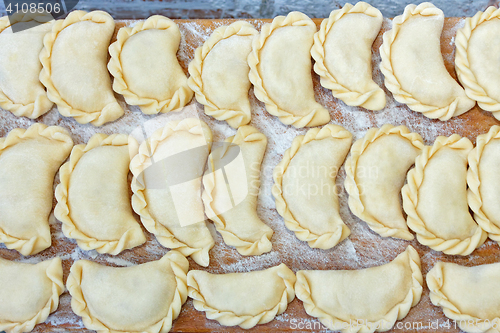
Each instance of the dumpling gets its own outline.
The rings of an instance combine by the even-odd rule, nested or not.
[[[350,231],[340,217],[336,183],[336,176],[348,153],[352,142],[352,134],[340,126],[329,124],[320,129],[310,129],[305,136],[299,136],[294,139],[291,148],[284,153],[282,161],[278,164],[273,173],[274,183],[272,193],[275,199],[277,212],[284,217],[286,227],[295,233],[300,240],[307,241],[310,247],[325,249],[330,249],[349,236]]]
[[[464,87],[468,97],[478,102],[478,104],[482,109],[493,112],[494,117],[500,120],[500,59],[498,56],[500,53],[500,9],[490,6],[483,12],[479,11],[474,17],[465,19],[465,23],[464,27],[458,30],[456,35],[455,42],[456,47],[455,56],[455,67],[458,78]]]
[[[90,123],[95,126],[99,126],[117,119],[123,115],[124,111],[115,98],[111,85],[111,80],[106,67],[109,43],[114,32],[115,24],[113,18],[105,12],[99,11],[86,12],[79,10],[70,12],[64,20],[56,20],[51,31],[44,36],[44,47],[39,55],[43,67],[40,73],[40,80],[47,89],[48,98],[57,105],[60,114],[66,117],[74,117],[76,121],[82,124]]]
[[[498,167],[500,164],[500,126],[494,125],[488,133],[478,136],[476,140],[476,147],[469,153],[468,157],[469,167],[467,177],[467,182],[469,187],[468,194],[468,202],[470,207],[474,213],[474,217],[476,221],[488,234],[491,239],[500,242],[500,208],[498,203],[500,202],[500,176],[498,172]]]
[[[132,181],[132,206],[134,210],[141,218],[143,224],[147,230],[155,235],[157,239],[163,246],[177,250],[186,256],[191,256],[197,264],[205,267],[209,265],[209,251],[215,243],[205,222],[204,208],[201,196],[201,187],[203,174],[212,141],[212,134],[210,129],[202,120],[191,118],[178,121],[170,121],[139,146],[139,153],[131,160],[130,169],[134,177]]]
[[[58,202],[55,208],[55,217],[62,222],[62,229],[65,236],[76,240],[79,246],[85,250],[96,250],[100,253],[118,254],[124,250],[143,244],[146,240],[141,228],[133,216],[129,194],[129,187],[127,179],[129,171],[130,156],[134,156],[137,151],[137,142],[133,138],[123,134],[116,134],[109,136],[102,134],[93,135],[88,143],[75,146],[72,151],[70,160],[61,167],[59,176],[61,182],[56,189],[56,198]]]
[[[55,258],[43,261],[36,264],[29,264],[10,261],[0,258],[0,331],[4,331],[7,333],[30,332],[36,325],[45,321],[50,314],[56,310],[59,304],[59,297],[64,291],[62,262],[60,258]]]
[[[380,68],[385,77],[385,85],[397,101],[408,105],[411,110],[423,113],[427,117],[433,119],[437,118],[443,121],[462,114],[474,107],[475,102],[467,97],[464,90],[451,76],[446,69],[440,47],[440,38],[444,22],[444,13],[428,1],[417,6],[412,4],[406,6],[403,15],[395,17],[392,23],[392,29],[383,34],[383,43],[380,48],[381,61]]]
[[[208,319],[216,320],[223,326],[239,326],[244,329],[249,329],[258,324],[264,324],[271,321],[286,310],[287,306],[295,297],[294,286],[296,279],[295,274],[284,264],[264,270],[243,273],[213,274],[203,271],[193,270],[188,273],[188,289],[189,295],[193,300],[194,307],[199,311],[204,311]]]
[[[322,86],[331,90],[334,97],[338,98],[351,106],[359,106],[372,110],[381,110],[386,104],[385,92],[372,80],[372,45],[380,30],[383,19],[381,12],[377,9],[364,2],[358,2],[354,6],[348,3],[342,8],[331,12],[329,18],[322,21],[320,29],[314,36],[314,44],[311,50],[311,54],[315,61],[314,70],[320,77]]]
[[[194,58],[189,65],[190,77],[187,82],[195,93],[197,101],[204,105],[205,114],[212,116],[218,120],[224,120],[234,128],[248,124],[251,118],[251,108],[248,95],[251,84],[248,77],[249,69],[247,58],[252,48],[252,38],[259,33],[250,23],[243,21],[237,21],[230,25],[217,28],[203,45],[196,49]]]
[[[303,270],[297,272],[297,281],[295,285],[295,291],[298,299],[302,300],[306,312],[311,316],[318,318],[322,324],[334,331],[351,332],[352,327],[351,323],[359,323],[356,328],[361,332],[387,331],[392,328],[397,320],[403,319],[408,313],[411,307],[415,306],[420,300],[422,292],[423,279],[420,268],[420,257],[413,247],[409,246],[390,263],[384,265],[358,270]]]
[[[355,142],[351,148],[350,155],[346,162],[345,168],[346,172],[345,188],[349,195],[349,206],[354,215],[365,221],[372,230],[384,237],[392,237],[411,240],[415,237],[409,231],[401,209],[400,192],[405,182],[407,171],[414,163],[416,158],[420,153],[424,145],[422,138],[419,134],[410,132],[407,127],[387,124],[380,128],[373,128],[368,131],[365,137]]]
[[[257,98],[264,103],[268,112],[273,115],[278,117],[281,122],[287,125],[292,125],[297,128],[324,125],[330,121],[329,111],[315,101],[311,71],[312,66],[310,51],[313,44],[313,37],[317,27],[310,18],[299,12],[292,12],[285,16],[276,16],[272,22],[262,26],[261,33],[254,38],[252,44],[252,51],[248,57],[248,63],[250,67],[249,79],[254,86],[254,93]]]
[[[267,145],[267,138],[255,128],[247,125],[239,128],[235,136],[227,138],[223,145],[213,150],[209,157],[208,167],[203,178],[204,191],[202,197],[208,218],[215,222],[216,227],[223,237],[224,241],[231,246],[235,246],[239,253],[243,255],[258,255],[271,251],[272,245],[270,241],[274,231],[259,219],[257,212],[257,201],[260,190],[260,168]]]
[[[23,116],[34,119],[44,114],[50,110],[53,104],[48,98],[44,87],[39,80],[41,66],[39,58],[39,54],[43,46],[43,36],[52,29],[51,15],[35,14],[18,12],[18,13],[0,18],[0,52],[0,107],[11,112],[18,117]],[[15,34],[12,29],[16,30]]]
[[[469,139],[454,134],[449,137],[439,136],[432,147],[425,146],[415,162],[415,168],[409,171],[407,177],[407,184],[402,188],[403,207],[407,215],[407,226],[417,234],[417,240],[422,244],[428,246],[433,250],[455,255],[468,255],[486,241],[487,235],[476,223],[469,212],[469,207],[467,201],[467,156],[473,147]]]
[[[188,87],[187,78],[176,57],[181,37],[179,29],[176,23],[162,15],[154,15],[143,21],[136,23],[134,27],[122,27],[118,32],[116,41],[108,48],[111,57],[107,67],[114,78],[113,87],[114,91],[124,96],[127,103],[131,105],[138,105],[143,113],[150,114],[164,113],[184,107],[193,98],[193,91]]]
[[[430,298],[433,304],[442,308],[445,316],[455,321],[462,330],[466,332],[498,332],[498,328],[500,324],[500,293],[499,289],[500,273],[500,264],[496,263],[471,267],[466,267],[452,263],[438,262],[428,273],[426,277],[426,281],[430,291]]]
[[[66,130],[57,126],[48,127],[42,124],[37,123],[26,129],[14,129],[4,138],[0,138],[0,242],[5,243],[7,248],[16,250],[25,256],[35,254],[51,246],[51,238],[48,218],[52,209],[54,177],[63,161],[67,158],[73,146],[73,141]]]
[[[86,328],[100,332],[129,332],[166,333],[171,329],[172,323],[178,316],[187,298],[186,274],[190,265],[185,257],[177,251],[169,251],[162,259],[131,267],[108,267],[86,260],[78,260],[72,266],[67,282],[67,287],[72,297],[71,304],[74,313],[81,317]]]

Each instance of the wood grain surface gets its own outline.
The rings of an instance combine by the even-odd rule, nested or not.
[[[272,252],[258,257],[250,258],[240,256],[234,249],[223,244],[220,235],[213,233],[217,244],[212,250],[210,266],[204,270],[217,273],[268,268],[282,262],[295,271],[299,269],[358,269],[386,263],[393,259],[410,244],[416,248],[422,259],[422,271],[424,275],[430,270],[436,261],[447,261],[469,266],[500,261],[500,247],[494,242],[489,240],[469,256],[449,256],[433,251],[414,240],[410,242],[383,238],[370,231],[364,222],[358,219],[349,211],[345,193],[341,198],[341,215],[353,232],[350,237],[335,248],[327,251],[311,249],[304,243],[297,240],[292,232],[285,229],[283,221],[271,204],[259,208],[259,214],[275,231]],[[437,135],[450,135],[454,133],[467,137],[474,142],[477,135],[487,132],[491,126],[499,123],[491,114],[477,107],[466,113],[445,123],[427,118],[394,101],[386,89],[389,105],[382,112],[372,112],[357,108],[349,108],[320,86],[318,76],[313,73],[314,84],[317,100],[330,110],[333,123],[342,125],[354,132],[356,140],[370,127],[380,127],[385,121],[397,125],[403,124],[422,135],[427,144],[431,144]],[[85,258],[107,265],[119,265],[125,261],[134,265],[161,258],[168,250],[160,246],[151,234],[147,233],[148,242],[142,246],[126,251],[115,258],[79,250],[75,242],[64,237],[61,233],[60,223],[51,216],[52,246],[36,256],[26,257],[1,245],[0,256],[6,259],[33,262],[59,256],[63,257],[64,277],[65,282],[74,259]],[[271,172],[297,133],[303,134],[306,130],[297,130],[279,123],[276,118],[266,113],[251,91],[250,98],[255,108],[252,123],[270,138],[266,156],[268,168],[263,169],[262,199],[270,203]],[[392,332],[414,331],[427,332],[459,332],[452,321],[448,322],[441,309],[431,304],[428,290],[425,285],[421,301]],[[101,132],[108,134],[122,132],[129,133],[133,122],[154,118],[127,109],[123,119],[97,129],[89,125],[81,125],[70,119],[62,118],[54,109],[35,121],[65,127],[70,131],[76,143],[86,142],[91,134]],[[255,326],[250,332],[325,331],[325,327],[306,314],[301,301],[295,299],[284,313],[268,324]],[[236,20],[176,20],[183,34],[183,39],[179,59],[185,71],[193,56],[193,52],[216,27],[228,24]],[[222,327],[217,322],[206,319],[205,314],[194,309],[192,301],[188,299],[180,315],[173,325],[172,332],[234,332],[243,331],[238,327]],[[49,317],[48,321],[35,327],[34,332],[87,332],[78,316],[73,314],[70,307],[70,297],[67,292],[61,296],[61,303],[57,311]],[[453,38],[463,19],[459,18],[446,18],[441,41],[442,53],[448,70],[455,79]],[[16,117],[4,110],[0,110],[0,136],[4,136],[15,127],[27,128],[33,121]],[[382,34],[391,24],[386,18],[382,29],[373,46],[373,59],[374,75],[380,76],[378,68],[378,50],[382,41]],[[229,127],[202,114],[202,106],[193,99],[191,103],[212,128]],[[258,28],[269,20],[253,20],[247,20]],[[190,269],[204,269],[190,259]],[[134,21],[118,21],[116,29],[128,24]],[[342,184],[345,176],[341,172],[338,183]],[[319,28],[321,19],[314,19]]]

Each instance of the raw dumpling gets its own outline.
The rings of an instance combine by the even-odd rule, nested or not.
[[[433,119],[437,118],[443,121],[462,114],[474,107],[475,102],[467,97],[463,89],[451,76],[446,69],[440,47],[440,38],[444,22],[444,13],[429,2],[424,2],[417,6],[411,4],[405,7],[404,14],[393,19],[392,29],[383,34],[383,43],[380,48],[381,61],[380,68],[385,77],[385,85],[397,101],[408,105],[411,110],[423,113],[427,117]]]
[[[62,262],[60,258],[55,258],[34,264],[29,264],[10,261],[0,258],[0,304],[0,331],[4,331],[8,333],[29,332],[33,330],[34,326],[45,321],[50,314],[56,310],[59,304],[59,296],[64,292],[63,273]]]
[[[0,62],[0,107],[11,112],[18,117],[23,116],[34,119],[44,114],[50,110],[53,104],[48,98],[44,87],[39,80],[40,71],[42,67],[39,58],[39,54],[43,46],[43,36],[52,29],[51,15],[35,14],[19,12],[13,15],[0,18]],[[12,26],[17,27],[20,31],[13,33]]]
[[[172,323],[178,316],[187,298],[186,274],[190,265],[185,257],[176,251],[169,251],[162,259],[131,267],[108,267],[86,260],[78,260],[72,266],[67,282],[67,287],[72,297],[71,306],[75,314],[81,317],[86,328],[100,332],[117,332],[166,333],[171,329]]]
[[[208,167],[203,179],[204,191],[202,196],[207,216],[212,220],[228,245],[235,246],[239,253],[243,255],[258,255],[271,251],[272,245],[270,241],[274,231],[261,221],[257,214],[257,201],[260,190],[260,168],[267,145],[267,137],[251,126],[241,126],[234,137],[227,138],[222,146],[213,150],[209,157]]]
[[[295,285],[296,296],[303,302],[306,312],[311,316],[318,318],[325,326],[334,331],[351,332],[352,323],[359,323],[356,328],[361,332],[387,331],[392,328],[397,320],[401,320],[408,314],[409,310],[419,302],[422,292],[423,279],[420,268],[420,258],[414,247],[408,246],[408,248],[391,262],[385,265],[358,270],[305,270],[297,272],[297,281]]]
[[[187,78],[176,57],[181,37],[179,29],[176,23],[162,15],[154,15],[146,20],[136,23],[134,27],[124,27],[119,30],[116,41],[108,48],[111,58],[108,65],[108,69],[114,78],[113,87],[114,91],[124,96],[127,103],[131,105],[138,105],[143,113],[150,114],[164,113],[184,107],[192,99],[193,93],[187,83]]]
[[[473,17],[465,19],[465,26],[457,31],[455,42],[456,47],[455,60],[455,68],[459,79],[463,86],[468,97],[478,102],[478,104],[482,109],[493,112],[494,117],[500,120],[500,9],[490,6],[484,13],[480,11]]]
[[[468,157],[469,167],[467,177],[467,182],[469,187],[468,194],[468,202],[470,207],[474,213],[474,217],[477,223],[488,233],[490,238],[500,243],[500,175],[497,168],[500,164],[500,126],[493,126],[488,133],[478,136],[476,140],[476,147],[469,153]]]
[[[481,332],[498,332],[500,323],[500,291],[499,287],[500,275],[500,263],[496,263],[471,267],[466,267],[451,263],[438,262],[429,272],[426,277],[426,281],[430,291],[430,299],[434,305],[442,307],[445,316],[455,321],[462,330],[466,332],[476,333]]]
[[[454,134],[449,137],[439,136],[432,147],[425,146],[415,162],[415,168],[409,171],[407,177],[407,183],[402,190],[403,206],[407,215],[407,226],[416,233],[418,241],[436,251],[441,251],[447,254],[460,255],[468,255],[486,241],[487,235],[475,222],[470,214],[467,199],[467,156],[473,147],[469,139]]]
[[[372,45],[380,30],[383,19],[381,12],[377,9],[364,2],[358,2],[354,6],[348,3],[341,9],[332,11],[328,19],[322,21],[320,29],[314,36],[314,44],[311,50],[311,54],[315,61],[314,70],[321,78],[321,85],[331,90],[334,97],[338,98],[351,106],[359,106],[372,110],[381,110],[386,104],[385,92],[372,80]]]
[[[250,23],[243,21],[237,21],[230,25],[217,28],[203,45],[196,49],[195,56],[189,65],[190,76],[188,83],[195,93],[197,101],[204,105],[205,113],[219,120],[224,120],[234,128],[248,124],[251,118],[251,108],[248,95],[251,84],[248,77],[249,69],[247,58],[252,48],[252,38],[259,33]]]
[[[73,146],[73,141],[65,129],[57,126],[48,127],[37,123],[26,129],[14,129],[4,138],[0,138],[0,242],[5,243],[7,248],[16,250],[25,256],[35,254],[51,246],[51,238],[48,218],[52,209],[54,177],[63,161],[67,158]]]
[[[365,137],[355,142],[352,147],[345,166],[346,174],[345,187],[349,195],[349,206],[354,215],[366,222],[371,229],[384,237],[392,237],[411,240],[415,237],[409,231],[401,209],[400,192],[405,182],[407,171],[414,163],[416,158],[420,153],[424,145],[422,138],[419,134],[410,132],[406,126],[394,126],[387,124],[380,128],[373,128],[368,131]]]
[[[310,51],[313,44],[313,37],[317,27],[310,18],[299,12],[292,12],[285,16],[276,16],[272,22],[262,26],[261,33],[254,38],[252,44],[252,51],[249,55],[248,62],[250,69],[249,78],[254,86],[254,92],[256,97],[265,104],[267,112],[278,117],[280,121],[287,125],[292,125],[297,128],[324,125],[330,121],[329,111],[315,101],[311,71],[311,58]]]
[[[330,249],[349,236],[350,230],[343,222],[339,213],[339,204],[337,195],[336,176],[348,153],[352,140],[352,134],[340,126],[329,124],[320,129],[310,129],[305,136],[299,136],[294,139],[291,148],[284,153],[283,158],[273,172],[274,184],[272,191],[276,204],[276,208],[279,214],[284,217],[286,227],[293,231],[300,240],[307,241],[310,247],[325,249]]]
[[[208,319],[216,320],[223,326],[239,326],[247,330],[258,324],[264,324],[271,321],[286,310],[287,306],[295,297],[294,286],[296,279],[295,274],[284,264],[279,265],[265,270],[243,273],[213,274],[203,271],[195,270],[188,272],[188,289],[189,295],[193,300],[194,307],[199,311],[204,311]]]
[[[113,18],[105,12],[99,11],[86,12],[79,10],[70,12],[64,20],[56,20],[51,31],[44,36],[44,47],[40,54],[40,60],[43,66],[40,76],[40,80],[47,89],[48,98],[57,105],[60,114],[66,117],[74,117],[76,121],[82,124],[90,123],[97,126],[116,120],[125,113],[116,100],[111,85],[111,80],[106,67],[109,43],[114,32],[115,24]]]
[[[196,263],[205,267],[209,265],[209,251],[215,243],[206,224],[201,193],[202,178],[212,141],[212,135],[208,126],[200,119],[188,118],[180,121],[170,121],[139,146],[139,153],[131,160],[130,169],[134,177],[132,181],[132,206],[135,212],[140,215],[142,223],[149,232],[153,233],[163,246],[177,250],[186,256],[192,256]]]
[[[143,244],[146,240],[141,228],[133,216],[129,194],[129,187],[127,179],[129,171],[130,157],[135,155],[137,151],[137,142],[133,138],[123,134],[116,134],[109,136],[102,134],[96,134],[89,141],[87,145],[83,144],[74,147],[69,161],[60,168],[60,183],[56,189],[56,198],[58,203],[55,209],[55,217],[62,222],[62,229],[65,236],[77,240],[78,245],[85,250],[96,250],[100,253],[118,254],[124,250]]]

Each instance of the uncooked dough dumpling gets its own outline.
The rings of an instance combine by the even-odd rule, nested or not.
[[[406,250],[389,263],[384,265],[358,270],[302,270],[297,272],[297,280],[295,287],[297,297],[303,302],[305,310],[309,315],[317,318],[328,328],[335,331],[352,332],[353,323],[360,323],[357,328],[361,332],[387,331],[392,328],[397,320],[401,320],[408,314],[409,310],[419,302],[422,292],[423,279],[420,268],[420,257],[413,247],[409,246]]]
[[[212,220],[228,245],[235,246],[239,253],[243,255],[259,255],[272,250],[271,239],[274,231],[257,216],[257,201],[260,190],[260,169],[267,144],[267,138],[254,127],[246,125],[239,128],[235,136],[227,138],[222,146],[212,150],[208,162],[208,167],[203,178],[204,191],[202,197],[204,203],[206,215]]]
[[[449,137],[439,136],[432,146],[425,146],[415,162],[415,168],[409,171],[407,177],[407,184],[402,188],[403,207],[407,215],[407,226],[416,233],[418,241],[436,251],[441,251],[447,254],[460,255],[467,255],[483,244],[488,236],[476,223],[469,212],[469,207],[467,201],[467,157],[473,146],[469,139],[454,134]]]
[[[315,61],[314,70],[320,77],[322,86],[331,90],[334,97],[339,98],[349,106],[360,106],[370,110],[378,110],[383,109],[386,103],[385,92],[372,80],[372,45],[380,30],[383,19],[381,12],[377,9],[364,2],[358,2],[354,6],[348,3],[342,8],[331,12],[329,18],[322,21],[320,29],[314,36],[314,44],[311,50],[311,54]]]
[[[324,125],[330,121],[329,111],[315,101],[311,71],[312,66],[310,50],[313,44],[313,37],[317,27],[310,18],[299,12],[292,12],[285,16],[278,16],[273,19],[272,23],[264,24],[259,35],[254,38],[252,45],[252,51],[248,57],[248,63],[250,67],[249,77],[254,87],[255,96],[264,103],[268,112],[273,115],[279,117],[280,121],[287,125],[292,125],[297,128]]]
[[[274,184],[272,191],[276,204],[276,209],[283,218],[288,229],[292,230],[300,240],[307,241],[310,247],[325,249],[330,249],[349,236],[350,231],[340,217],[336,181],[337,174],[349,151],[352,140],[352,134],[339,125],[328,124],[322,128],[310,129],[305,136],[298,136],[294,139],[291,147],[283,154],[283,158],[273,171]]]
[[[181,37],[178,25],[170,19],[160,15],[154,15],[143,21],[138,22],[132,27],[122,27],[118,32],[116,41],[109,47],[110,59],[107,67],[114,78],[113,85],[114,91],[124,96],[127,103],[131,105],[138,105],[143,113],[148,114],[164,113],[181,108],[191,101],[193,94],[187,83],[187,78],[177,59],[177,53]]]
[[[408,169],[414,164],[416,158],[420,153],[424,145],[422,138],[419,134],[410,132],[406,126],[394,126],[387,124],[379,128],[371,128],[364,137],[353,144],[345,166],[346,174],[345,187],[350,196],[348,202],[351,210],[355,215],[367,223],[372,230],[384,237],[392,237],[411,240],[415,237],[409,231],[401,209],[400,193],[405,181]]]
[[[427,117],[444,121],[464,113],[473,108],[476,102],[467,97],[464,90],[451,76],[446,69],[440,47],[440,39],[444,22],[444,13],[431,3],[425,2],[417,5],[409,4],[402,15],[395,17],[392,23],[392,29],[383,34],[383,43],[380,48],[381,61],[380,68],[385,78],[385,85],[397,101],[408,105],[411,110],[423,113]]]
[[[72,266],[67,282],[67,287],[72,297],[71,304],[74,313],[81,317],[86,328],[100,332],[126,332],[167,333],[171,329],[172,323],[178,316],[187,298],[187,291],[186,276],[189,266],[187,259],[177,251],[169,251],[162,259],[130,267],[108,267],[86,260],[78,260]]]
[[[48,127],[42,124],[37,123],[26,129],[14,129],[4,138],[0,138],[0,242],[4,243],[7,248],[16,250],[26,256],[38,253],[51,246],[51,239],[49,221],[49,215],[52,210],[54,177],[63,161],[67,158],[73,146],[73,142],[66,129],[56,126]]]
[[[194,307],[199,311],[204,311],[208,319],[216,320],[223,326],[239,326],[247,330],[258,324],[264,324],[270,322],[278,315],[284,312],[289,304],[295,298],[294,286],[296,279],[295,274],[284,263],[265,270],[241,273],[213,274],[203,271],[195,270],[188,272],[188,289],[189,295],[193,300]]]
[[[251,107],[248,95],[251,84],[248,77],[250,69],[247,62],[248,56],[252,48],[252,39],[259,33],[250,23],[243,21],[237,21],[230,25],[217,28],[203,45],[196,49],[194,58],[189,65],[190,78],[188,80],[188,84],[195,93],[197,101],[204,105],[205,114],[212,116],[218,120],[224,120],[234,128],[248,124],[251,119]]]

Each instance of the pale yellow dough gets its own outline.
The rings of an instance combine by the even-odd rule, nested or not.
[[[36,264],[28,264],[10,261],[0,258],[0,303],[0,330],[9,333],[29,332],[33,330],[36,325],[45,321],[50,314],[56,310],[59,304],[59,297],[64,291],[62,262],[60,258],[56,258],[40,262]]]
[[[74,117],[76,121],[82,124],[90,123],[97,126],[116,120],[125,113],[116,100],[111,85],[111,80],[107,68],[108,47],[115,28],[114,20],[108,13],[101,11],[93,11],[88,13],[80,10],[70,12],[65,19],[56,21],[53,25],[52,30],[44,36],[44,47],[39,55],[43,67],[40,73],[40,80],[47,89],[48,98],[57,105],[59,113],[66,117]]]
[[[172,323],[178,316],[187,298],[187,292],[186,275],[190,264],[183,255],[176,251],[169,251],[162,259],[131,267],[108,267],[86,260],[78,260],[72,266],[67,282],[67,287],[72,297],[71,306],[75,314],[81,317],[86,328],[100,332],[119,333],[125,332],[158,333],[166,333],[171,329]]]
[[[464,113],[474,107],[476,102],[467,97],[464,90],[451,76],[446,69],[440,47],[440,39],[444,22],[444,13],[431,3],[425,2],[417,6],[412,4],[406,6],[404,13],[394,18],[392,24],[392,29],[383,34],[383,43],[380,48],[381,61],[380,68],[385,77],[385,85],[397,101],[408,105],[411,110],[423,113],[427,117],[444,121]]]
[[[496,263],[471,267],[467,267],[452,263],[438,262],[429,272],[426,277],[427,284],[430,290],[430,298],[433,304],[442,308],[446,317],[456,321],[456,323],[464,332],[478,333],[485,332],[492,333],[496,333],[500,331],[500,291],[499,287],[500,275],[500,263]]]
[[[42,67],[39,60],[39,54],[43,46],[43,36],[52,29],[52,22],[48,22],[53,18],[48,14],[18,13],[0,18],[0,52],[0,107],[11,112],[18,117],[23,116],[34,119],[44,114],[50,110],[53,104],[48,98],[44,87],[39,80],[40,71]],[[25,28],[27,29],[13,33],[12,25],[18,29]]]
[[[350,230],[343,222],[339,212],[338,192],[335,180],[338,172],[348,153],[352,142],[352,134],[340,126],[329,124],[320,129],[310,129],[305,136],[299,136],[295,138],[290,149],[285,152],[282,160],[273,171],[274,184],[272,191],[276,204],[276,208],[279,214],[284,217],[286,227],[294,232],[298,239],[308,242],[312,248],[328,249],[333,247],[350,235]]]
[[[102,134],[93,135],[88,143],[75,146],[72,151],[69,162],[65,163],[60,169],[60,183],[56,189],[56,198],[58,202],[55,208],[55,217],[62,222],[62,229],[65,236],[76,240],[79,246],[85,250],[96,250],[100,253],[118,254],[124,250],[143,244],[146,240],[141,228],[133,216],[129,194],[128,178],[130,157],[136,155],[138,143],[133,138],[123,134],[116,134],[109,136]]]
[[[318,318],[325,326],[334,331],[351,332],[358,320],[357,329],[361,332],[387,331],[392,328],[397,320],[401,320],[408,314],[409,310],[419,302],[422,292],[423,279],[420,268],[420,258],[414,247],[408,246],[408,248],[391,262],[385,265],[358,270],[305,270],[297,272],[297,281],[295,285],[296,296],[303,302],[306,312],[311,316]]]
[[[478,104],[482,109],[493,112],[494,117],[500,120],[500,13],[500,9],[490,6],[483,12],[479,11],[474,17],[465,19],[465,23],[464,27],[458,30],[455,40],[456,49],[455,58],[455,68],[459,79],[463,86],[468,97],[478,102]]]
[[[198,264],[207,267],[209,263],[209,251],[215,244],[205,221],[204,209],[201,194],[202,177],[212,142],[212,134],[210,129],[203,121],[193,118],[188,118],[183,120],[171,121],[157,131],[139,146],[139,153],[131,160],[130,169],[134,177],[132,181],[132,206],[134,210],[141,218],[142,223],[149,232],[153,233],[163,246],[177,250],[186,256],[191,256]]]
[[[367,223],[372,230],[384,237],[392,237],[411,240],[415,237],[409,231],[401,209],[400,192],[405,182],[407,171],[414,163],[424,146],[422,137],[418,134],[410,132],[407,127],[387,124],[379,128],[371,128],[364,137],[355,142],[351,148],[350,155],[345,164],[346,175],[345,188],[349,195],[348,203],[351,210],[355,215]]]
[[[131,105],[138,105],[143,113],[148,114],[164,113],[181,108],[191,101],[194,92],[188,87],[186,76],[176,57],[180,42],[181,36],[178,25],[171,20],[161,15],[154,15],[143,21],[138,22],[132,27],[123,27],[118,32],[116,41],[108,48],[111,57],[107,67],[114,78],[113,87],[114,91],[124,96],[127,103]]]
[[[494,125],[489,132],[478,136],[476,140],[476,147],[469,153],[468,157],[469,167],[467,177],[467,182],[469,187],[468,194],[468,202],[470,207],[474,213],[474,218],[481,228],[486,231],[491,239],[500,242],[500,175],[497,168],[500,164],[500,126]]]
[[[51,246],[50,226],[48,221],[52,206],[54,177],[63,161],[67,158],[73,146],[73,141],[66,130],[57,126],[48,127],[37,123],[26,129],[14,129],[4,138],[0,138],[0,242],[4,243],[10,249],[15,249],[25,256],[35,254]]]
[[[331,12],[329,18],[322,21],[319,31],[314,36],[314,44],[311,50],[311,54],[315,61],[314,70],[320,77],[322,86],[331,90],[334,97],[338,98],[351,106],[360,106],[370,110],[378,110],[383,109],[386,103],[385,92],[372,80],[372,45],[380,30],[383,19],[381,12],[377,9],[364,2],[358,2],[354,6],[348,3],[342,8]]]
[[[441,251],[447,254],[460,255],[468,255],[486,241],[487,235],[476,223],[469,212],[469,207],[467,201],[467,156],[473,147],[469,139],[454,134],[449,137],[439,136],[432,146],[426,146],[415,160],[415,168],[409,171],[407,177],[407,184],[402,188],[403,207],[407,215],[407,226],[416,233],[418,241],[436,251]]]
[[[260,220],[257,214],[257,201],[260,188],[260,168],[267,145],[267,138],[255,128],[247,125],[239,128],[235,136],[227,138],[224,145],[213,150],[209,156],[208,167],[203,178],[204,191],[202,197],[204,203],[206,215],[212,220],[228,245],[235,246],[239,253],[243,255],[258,255],[271,251],[272,246],[271,241],[273,230]]]
[[[197,101],[204,105],[205,113],[219,120],[224,120],[234,128],[248,124],[251,119],[251,108],[248,95],[251,84],[248,77],[249,69],[247,58],[252,48],[252,38],[259,33],[250,23],[243,21],[237,21],[230,25],[217,28],[202,46],[196,49],[194,58],[189,65],[190,78],[188,80],[188,84],[195,93]]]
[[[188,272],[188,289],[189,295],[193,300],[194,307],[199,311],[204,311],[208,319],[216,320],[223,326],[239,326],[244,329],[249,329],[258,324],[264,324],[271,321],[286,310],[287,306],[295,297],[294,286],[296,279],[295,274],[284,264],[279,265],[265,270],[242,273],[214,274],[203,271],[195,270]]]
[[[265,104],[267,112],[278,117],[280,121],[287,125],[292,125],[297,128],[324,125],[330,121],[330,114],[325,108],[315,101],[311,71],[312,66],[310,52],[316,30],[316,26],[310,18],[299,12],[292,12],[285,16],[278,16],[274,18],[272,23],[264,24],[259,35],[254,38],[252,44],[252,51],[247,58],[250,69],[249,78],[254,86],[254,92],[256,97]]]

